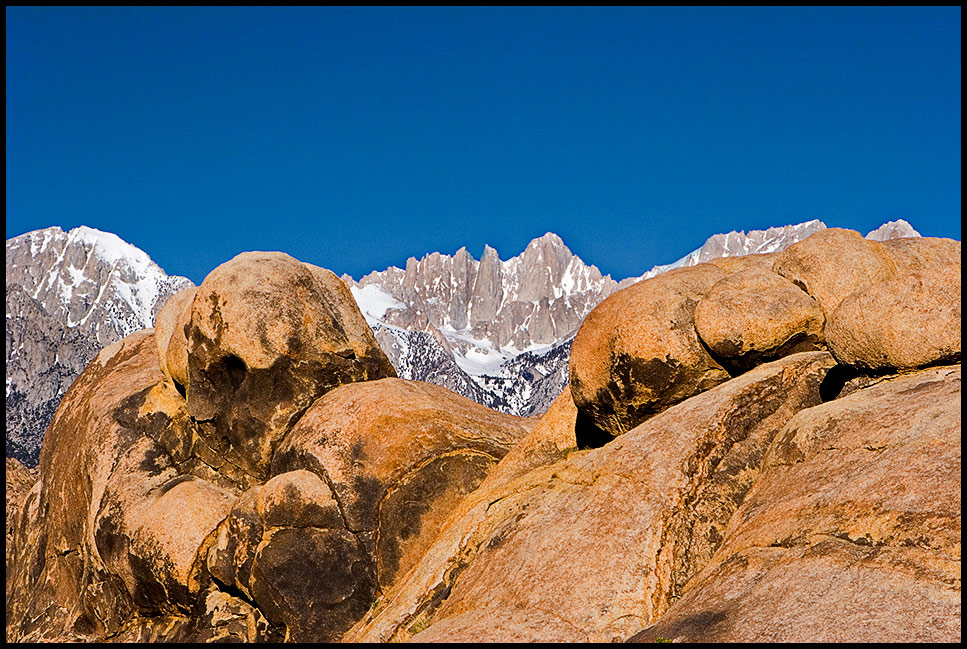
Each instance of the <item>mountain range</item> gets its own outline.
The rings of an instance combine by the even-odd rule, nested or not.
[[[399,377],[435,383],[499,411],[524,416],[543,414],[566,382],[570,347],[578,327],[590,310],[615,291],[668,270],[697,264],[719,257],[776,252],[826,227],[819,219],[800,224],[712,236],[700,248],[670,264],[657,266],[637,277],[615,280],[573,254],[557,234],[548,233],[531,241],[521,254],[503,261],[489,245],[477,261],[463,247],[451,256],[435,252],[418,259],[410,258],[403,269],[394,267],[370,273],[358,280],[342,276]],[[158,312],[170,295],[193,285],[187,278],[167,275],[147,254],[114,235],[82,226],[66,232],[56,226],[23,234],[6,241],[7,312],[6,373],[6,455],[35,466],[43,435],[66,389],[100,349],[140,329],[152,327]],[[906,221],[888,222],[866,236],[877,240],[921,236]]]

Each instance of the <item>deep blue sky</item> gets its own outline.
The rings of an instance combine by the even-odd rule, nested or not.
[[[819,218],[828,224],[867,232],[888,220],[906,218],[924,235],[961,238],[961,8],[655,9],[541,9],[6,8],[6,238],[51,225],[69,228],[82,224],[115,233],[149,253],[166,271],[200,282],[211,269],[244,250],[278,250],[355,277],[434,251],[452,253],[464,244],[476,258],[488,242],[506,259],[547,231],[557,232],[576,254],[619,279],[677,259],[717,232],[758,229]]]

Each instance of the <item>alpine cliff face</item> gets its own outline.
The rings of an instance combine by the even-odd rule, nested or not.
[[[486,405],[508,413],[526,415],[543,412],[563,384],[568,342],[587,313],[617,288],[617,282],[574,255],[557,235],[549,233],[532,241],[521,254],[506,261],[500,260],[495,249],[488,246],[478,262],[463,247],[452,256],[433,253],[420,260],[409,258],[405,270],[394,267],[364,276],[358,283],[344,276],[364,314],[402,377],[439,383]],[[451,356],[454,363],[435,364],[432,369],[421,365],[422,358]]]
[[[63,394],[73,381],[102,348],[138,330],[152,327],[158,311],[172,294],[193,284],[186,278],[166,275],[144,252],[113,235],[82,226],[66,232],[55,226],[8,239],[6,245],[6,454],[32,466],[37,462],[41,439]]]

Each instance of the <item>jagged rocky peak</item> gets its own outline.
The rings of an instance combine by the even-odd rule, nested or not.
[[[144,252],[113,234],[82,226],[66,231],[56,226],[22,234],[6,241],[6,455],[16,457],[31,467],[37,460],[41,440],[60,399],[76,376],[93,359],[98,350],[138,330],[152,327],[159,311],[170,295],[193,285],[186,277],[169,276]]]
[[[434,252],[420,259],[408,258],[405,270],[393,267],[368,274],[358,282],[349,282],[370,320],[411,330],[438,329],[460,347],[467,347],[466,337],[489,341],[496,348],[513,347],[521,351],[532,345],[558,343],[575,330],[581,319],[594,304],[614,290],[616,282],[572,253],[557,234],[548,233],[531,241],[521,254],[506,261],[501,260],[497,250],[487,244],[479,262],[463,247],[452,256]]]

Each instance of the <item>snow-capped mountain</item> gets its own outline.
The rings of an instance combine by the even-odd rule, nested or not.
[[[521,254],[503,262],[489,245],[478,262],[463,247],[451,256],[435,252],[418,261],[410,257],[404,269],[393,267],[366,275],[359,282],[343,277],[401,377],[436,382],[504,412],[526,416],[544,411],[550,402],[535,395],[556,396],[563,384],[570,340],[589,311],[617,288],[617,282],[572,253],[557,234],[548,233],[531,241]],[[412,358],[452,356],[455,365],[428,378]],[[479,389],[489,396],[471,396]],[[476,387],[456,390],[455,385]],[[414,339],[413,331],[425,335]]]
[[[65,232],[57,226],[31,232],[6,241],[6,453],[30,466],[36,464],[40,441],[64,392],[100,349],[140,329],[152,327],[157,313],[169,296],[193,284],[186,278],[166,275],[144,252],[115,235],[82,226]]]

